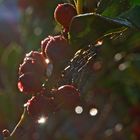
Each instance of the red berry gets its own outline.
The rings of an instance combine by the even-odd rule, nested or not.
[[[30,116],[35,120],[37,120],[42,117],[46,117],[47,118],[49,113],[53,113],[55,110],[54,99],[52,98],[48,98],[42,95],[38,95],[40,96],[33,96],[29,101],[28,99],[27,106],[27,110]]]
[[[71,85],[66,85],[59,87],[58,90],[55,91],[56,95],[55,93],[55,100],[59,107],[60,105],[60,108],[67,109],[73,109],[80,104],[80,95],[79,91],[73,86]]]
[[[42,87],[43,80],[42,77],[40,77],[37,75],[33,73],[24,73],[26,74],[22,74],[19,78],[18,83],[18,88],[21,92],[30,93],[36,93],[40,91],[41,91]]]
[[[46,58],[46,56],[45,49],[48,43],[51,39],[52,38],[54,37],[51,36],[46,37],[44,40],[41,41],[41,50],[44,57]]]
[[[37,51],[32,51],[28,53],[27,53],[24,59],[25,62],[28,58],[29,59],[34,60],[41,64],[42,65],[46,65],[45,58],[42,53],[41,53]]]
[[[32,72],[36,74],[43,75],[41,76],[45,75],[46,67],[47,63],[46,65],[41,65],[41,61],[39,64],[37,60],[33,59],[28,59],[22,63],[19,68],[19,75],[21,75],[27,73]]]
[[[49,77],[51,75],[53,68],[52,64],[51,64],[49,59],[48,58],[46,59],[43,55],[42,53],[35,51],[31,51],[30,53],[26,54],[26,58],[25,56],[23,63],[20,65],[19,70],[19,75],[31,72],[32,73],[34,73],[40,76],[40,77],[47,76]],[[49,75],[47,75],[47,74],[49,70]]]
[[[69,53],[70,47],[68,42],[67,41],[63,36],[59,35],[58,36],[50,37],[49,37],[50,39],[45,48],[45,53],[48,58],[54,63],[57,63],[64,60],[65,59],[70,55],[68,55]]]
[[[26,58],[25,56],[23,63],[20,65],[19,70],[19,74],[18,87],[21,92],[23,92],[30,93],[28,92],[35,93],[40,92],[42,88],[43,81],[44,81],[50,76],[51,76],[53,68],[53,65],[50,63],[49,62],[47,63],[44,56],[43,57],[42,53],[35,51],[31,51],[30,53],[26,54]]]
[[[9,130],[5,129],[2,131],[3,137],[9,137],[10,135],[10,134]]]
[[[58,4],[58,5],[55,10],[54,15],[55,20],[61,24],[64,28],[69,29],[71,22],[72,18],[77,15],[77,13],[76,9],[73,5],[68,3],[63,3],[65,4]]]

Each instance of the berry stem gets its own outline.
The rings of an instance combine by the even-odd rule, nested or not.
[[[76,7],[77,4],[77,1],[75,0],[73,0],[73,1]]]
[[[83,10],[83,0],[77,0],[77,2],[76,6],[77,12],[78,14],[82,14]]]
[[[8,140],[14,140],[17,136],[15,135],[19,135],[21,132],[23,128],[23,126],[26,120],[26,116],[25,118],[27,112],[26,109],[26,107],[24,107],[24,110],[18,123],[15,127],[13,131],[11,133],[9,137],[3,139]]]
[[[18,128],[21,126],[22,126],[22,125],[24,121],[26,110],[25,106],[24,109],[23,114],[22,114],[20,119],[18,123],[10,135],[11,136],[13,136]]]

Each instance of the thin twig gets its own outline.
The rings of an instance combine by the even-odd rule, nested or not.
[[[3,139],[8,140],[15,140],[15,136],[16,138],[18,134],[19,135],[22,136],[20,135],[24,134],[24,128],[23,127],[25,124],[26,118],[27,120],[26,116],[27,110],[26,112],[26,108],[25,106],[23,112],[19,121],[12,132],[11,133],[9,137]]]
[[[73,0],[75,5],[76,8],[77,2],[76,0],[75,0]]]
[[[21,116],[20,120],[10,135],[11,136],[13,136],[18,128],[22,125],[25,115],[26,111],[26,108],[24,106],[24,110],[22,115]]]

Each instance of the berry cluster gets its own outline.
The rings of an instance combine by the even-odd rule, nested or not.
[[[18,87],[21,92],[30,93],[35,93],[41,91],[43,81],[44,81],[46,77],[45,72],[47,68],[47,62],[46,64],[45,59],[42,54],[42,53],[35,51],[31,51],[30,53],[26,54],[26,55],[23,62],[20,66],[19,68],[19,72]]]
[[[28,113],[34,120],[38,120],[38,119],[43,116],[47,118],[50,113],[54,114],[61,109],[69,110],[73,110],[80,102],[80,94],[79,92],[74,86],[70,85],[63,85],[59,87],[54,89],[52,88],[50,89],[47,84],[46,84],[48,80],[51,80],[51,78],[56,70],[57,67],[61,68],[61,66],[66,59],[68,59],[68,58],[72,51],[67,39],[64,35],[60,34],[60,35],[46,37],[45,39],[41,41],[41,45],[40,50],[42,51],[32,51],[25,55],[25,57],[21,65],[20,64],[18,75],[19,73],[18,82],[18,88],[19,90],[27,95],[32,95],[32,98],[28,100],[26,104]],[[77,14],[74,6],[70,4],[59,4],[56,8],[56,9],[54,13],[55,20],[60,23],[63,27],[64,30],[68,32],[72,18]]]

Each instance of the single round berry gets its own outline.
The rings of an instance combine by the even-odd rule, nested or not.
[[[43,54],[37,51],[32,51],[28,53],[27,53],[22,64],[20,65],[19,70],[19,75],[24,74],[28,72],[32,72],[36,74],[42,76],[40,75],[45,76],[46,70],[48,65],[46,61],[46,59],[43,55]]]
[[[47,58],[48,57],[52,62],[53,63],[57,63],[66,59],[69,55],[70,46],[68,42],[63,36],[59,35],[58,36],[50,37],[48,38],[50,39],[45,48],[45,53]]]
[[[24,59],[24,61],[28,60],[29,59],[34,60],[41,64],[41,65],[45,65],[46,64],[45,59],[45,58],[41,52],[36,51],[32,51],[28,53],[27,53]]]
[[[41,91],[42,87],[43,80],[42,77],[38,77],[40,76],[33,73],[26,73],[24,74],[23,74],[19,77],[18,82],[18,88],[21,92],[30,93],[36,93],[40,91]]]
[[[47,64],[43,65],[36,60],[34,59],[28,59],[22,63],[19,68],[19,75],[20,75],[31,72],[31,73],[35,73],[39,75],[43,75],[41,76],[45,75],[46,69]]]
[[[80,104],[80,94],[79,92],[74,86],[70,85],[66,85],[59,87],[55,92],[55,100],[58,106],[60,106],[60,108],[67,109],[73,109]]]
[[[77,15],[77,13],[76,9],[73,5],[68,3],[63,3],[65,4],[58,4],[58,5],[55,10],[54,12],[54,16],[55,20],[61,24],[64,28],[69,29],[71,22],[72,18]]]
[[[39,119],[42,117],[47,118],[49,114],[50,113],[51,113],[55,112],[55,108],[56,106],[54,104],[54,99],[52,98],[48,98],[42,95],[38,95],[40,96],[33,96],[29,101],[28,99],[27,106],[27,110],[29,114],[31,117],[32,118],[37,121]]]
[[[4,129],[2,132],[3,137],[5,137],[5,138],[10,136],[10,133],[8,129]]]

